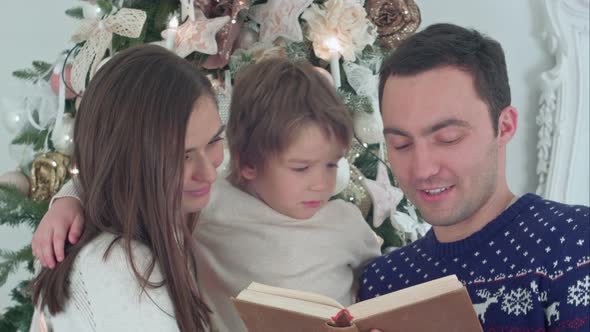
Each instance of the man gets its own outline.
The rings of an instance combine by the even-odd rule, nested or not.
[[[414,35],[401,44],[381,68],[379,89],[385,137],[390,164],[401,188],[433,229],[423,238],[370,263],[361,280],[359,299],[364,300],[455,273],[467,288],[484,331],[537,331],[588,330],[590,326],[590,290],[589,207],[571,206],[545,200],[531,193],[517,198],[509,190],[505,177],[506,147],[517,129],[517,110],[511,106],[510,90],[503,51],[499,43],[475,31],[448,24],[435,24]]]

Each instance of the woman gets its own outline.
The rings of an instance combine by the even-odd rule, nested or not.
[[[120,52],[99,70],[88,86],[76,117],[73,162],[79,171],[77,181],[84,211],[85,229],[77,244],[69,248],[63,262],[53,269],[43,269],[34,282],[34,302],[52,314],[49,319],[55,330],[137,331],[206,331],[209,323],[209,310],[199,297],[195,280],[196,270],[194,246],[191,236],[199,210],[208,203],[210,185],[216,178],[216,169],[223,160],[223,149],[220,136],[223,130],[210,83],[191,63],[158,46],[143,45]]]

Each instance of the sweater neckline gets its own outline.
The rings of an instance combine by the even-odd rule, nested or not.
[[[481,229],[465,239],[453,242],[443,243],[438,241],[432,228],[426,235],[424,239],[427,246],[435,256],[442,257],[453,257],[458,256],[466,252],[472,252],[478,248],[481,248],[482,243],[485,243],[511,223],[519,215],[522,210],[532,202],[542,199],[534,194],[529,193],[524,195],[511,205],[493,220]]]

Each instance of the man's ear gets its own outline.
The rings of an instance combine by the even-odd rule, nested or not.
[[[249,181],[256,179],[257,173],[256,167],[248,165],[240,165],[240,173],[243,178]]]
[[[498,122],[498,141],[502,147],[503,146],[507,145],[509,141],[513,138],[515,134],[517,129],[518,115],[517,109],[511,106],[508,106],[502,110]]]

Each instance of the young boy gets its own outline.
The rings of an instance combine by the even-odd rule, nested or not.
[[[254,281],[271,285],[320,293],[332,297],[346,306],[353,301],[353,283],[367,261],[380,254],[377,239],[356,207],[341,200],[330,201],[335,185],[338,160],[343,156],[351,141],[352,133],[350,116],[329,82],[308,63],[296,63],[275,59],[249,66],[236,78],[227,130],[231,160],[230,173],[227,180],[220,180],[212,186],[211,202],[201,213],[194,235],[197,246],[197,279],[202,297],[212,311],[213,329],[219,331],[247,331],[231,301],[240,291]]]

